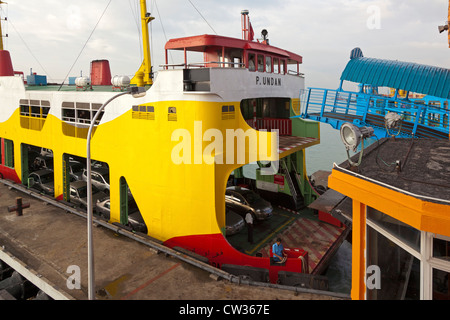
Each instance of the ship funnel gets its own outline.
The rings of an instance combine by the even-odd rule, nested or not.
[[[14,76],[14,71],[13,69],[11,57],[9,51],[4,50],[0,50],[0,76]]]
[[[94,86],[106,86],[111,85],[111,72],[109,62],[108,60],[95,60],[91,62],[91,84]]]

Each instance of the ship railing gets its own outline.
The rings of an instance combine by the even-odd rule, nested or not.
[[[387,112],[395,112],[403,116],[403,121],[411,123],[411,134],[415,135],[419,125],[426,129],[427,127],[445,133],[449,133],[449,108],[448,103],[432,104],[426,104],[422,102],[403,99],[395,99],[390,97],[345,91],[319,88],[309,88],[305,93],[300,95],[302,100],[302,108],[300,117],[307,118],[320,121],[327,118],[337,118],[351,120],[357,119],[365,124],[369,115],[379,115],[383,117]]]
[[[278,130],[278,134],[281,136],[288,136],[292,135],[292,123],[291,119],[273,118],[264,118],[260,119],[247,119],[246,121],[249,126],[258,130],[267,130],[269,131],[274,130]]]
[[[297,199],[298,195],[294,185],[294,183],[291,176],[287,165],[284,159],[281,159],[280,161],[282,172],[284,172],[286,181],[287,181],[293,199]]]
[[[186,63],[178,64],[166,64],[158,65],[165,70],[168,70],[169,68],[174,69],[181,68],[185,69],[200,68],[206,68],[214,66],[223,67],[234,68],[238,69],[239,68],[245,68],[245,64],[243,63],[235,62],[213,61],[210,61],[206,62],[201,62],[185,64]]]
[[[302,73],[292,70],[288,69],[290,70],[287,70],[287,74],[301,77],[304,77],[304,73]]]

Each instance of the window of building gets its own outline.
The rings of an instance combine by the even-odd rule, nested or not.
[[[391,217],[390,216],[372,208],[368,208],[367,213],[367,217],[370,222],[374,223],[381,228],[387,232],[393,235],[400,240],[416,251],[420,253],[420,238],[421,234],[420,231],[398,220]]]
[[[433,300],[449,300],[450,298],[450,272],[449,272],[442,270],[437,269],[433,269]]]
[[[373,280],[371,275],[367,274],[367,299],[427,299],[450,299],[449,289],[450,259],[450,237],[418,230],[388,215],[367,206],[367,232],[366,245],[367,255],[366,264],[368,269],[374,267],[379,271],[378,287],[371,287]]]
[[[400,246],[372,228],[368,226],[367,231],[368,244],[367,253],[367,266],[370,271],[366,280],[367,290],[367,299],[372,300],[420,300],[420,261],[407,251]]]

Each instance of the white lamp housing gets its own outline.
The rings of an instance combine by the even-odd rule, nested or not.
[[[373,127],[358,127],[351,123],[347,122],[341,126],[340,132],[341,138],[347,150],[352,149],[355,153],[357,150],[357,148],[363,139],[367,138],[373,135],[374,131]]]

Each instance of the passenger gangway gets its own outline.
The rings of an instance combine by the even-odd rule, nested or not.
[[[341,125],[346,122],[351,122],[359,126],[372,126],[375,130],[375,135],[379,138],[388,136],[384,123],[385,115],[390,112],[394,112],[403,115],[402,126],[401,131],[398,136],[405,137],[432,138],[438,138],[449,139],[449,119],[448,100],[435,97],[427,97],[427,99],[421,99],[407,100],[384,96],[367,94],[363,92],[353,92],[347,91],[316,88],[308,88],[302,95],[302,104],[304,107],[300,116],[296,116],[304,119],[308,119],[330,124],[334,129],[340,129]]]
[[[345,122],[351,122],[358,126],[370,126],[374,128],[376,137],[381,138],[396,135],[402,137],[433,138],[449,139],[450,70],[443,68],[399,61],[377,59],[364,57],[360,48],[354,48],[350,55],[350,60],[342,73],[339,87],[335,90],[320,88],[308,88],[300,93],[302,110],[294,117],[313,120],[329,124],[337,130]],[[396,132],[389,132],[385,125],[385,116],[392,112],[397,113],[401,118],[400,125]],[[350,91],[342,89],[345,81],[349,81],[359,86],[359,91]],[[382,88],[388,89],[388,93],[381,94]]]

